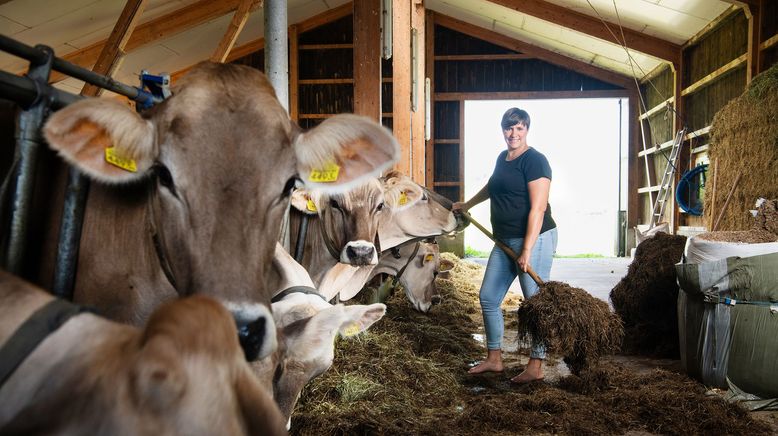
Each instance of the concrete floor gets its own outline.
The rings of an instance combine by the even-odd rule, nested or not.
[[[551,280],[564,282],[574,287],[584,289],[592,295],[609,303],[609,295],[611,290],[627,273],[628,265],[632,262],[633,258],[554,258],[551,273]],[[521,290],[517,279],[508,291],[521,295]],[[487,258],[469,258],[468,260],[484,265],[486,264]]]

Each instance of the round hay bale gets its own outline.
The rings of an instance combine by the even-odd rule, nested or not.
[[[687,237],[663,233],[659,233],[644,241],[637,247],[634,260],[629,266],[627,274],[611,291],[610,298],[616,313],[623,319],[625,334],[622,350],[629,353],[675,358],[679,358],[678,323],[676,310],[678,290],[674,265],[681,260]]]
[[[716,230],[745,230],[752,226],[749,212],[757,198],[778,198],[778,186],[775,182],[778,178],[778,63],[754,78],[744,93],[728,103],[717,112],[711,124],[708,154],[711,162],[715,162],[717,168],[715,200],[716,210],[711,210],[714,203],[712,192],[707,190],[704,201],[704,216],[708,228],[712,227],[738,175],[743,174]]]
[[[607,303],[592,296],[582,289],[572,287],[566,283],[551,281],[541,286],[540,291],[520,306],[518,313],[518,324],[519,336],[526,339],[535,338],[544,342],[548,351],[561,354],[573,374],[579,374],[584,370],[596,364],[600,356],[614,352],[619,348],[623,335],[623,329],[619,317],[612,313]]]

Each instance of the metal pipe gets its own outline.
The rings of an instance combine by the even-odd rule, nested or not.
[[[265,0],[263,5],[264,11],[264,24],[265,46],[264,50],[265,64],[265,74],[275,90],[277,98],[283,107],[288,111],[289,107],[288,60],[288,33],[287,0]]]
[[[27,77],[19,76],[0,70],[0,94],[6,99],[14,101],[23,109],[28,109],[36,100],[48,98],[50,104],[50,108],[58,109],[82,99],[83,97],[69,93],[47,85],[42,85],[38,84],[33,80]]]
[[[75,167],[70,167],[69,170],[59,236],[57,256],[55,267],[52,289],[53,294],[61,298],[72,300],[82,228],[84,214],[90,183]]]
[[[117,81],[108,76],[102,75],[81,67],[59,58],[54,57],[51,62],[51,69],[127,97],[139,102],[144,103],[151,101],[158,103],[163,100],[139,88],[127,85]],[[33,64],[39,64],[48,56],[41,50],[40,46],[32,47],[4,35],[0,35],[0,50],[4,51],[16,56],[29,60]]]
[[[305,240],[307,234],[307,230],[309,218],[307,214],[303,214],[300,222],[297,241],[296,242],[294,254],[294,258],[298,263],[302,263],[302,258],[304,254]]]
[[[15,179],[10,226],[10,235],[5,259],[7,264],[5,269],[14,274],[21,275],[26,253],[28,228],[31,212],[37,164],[43,142],[40,132],[40,128],[49,109],[50,100],[47,96],[41,97],[43,90],[38,92],[38,96],[27,109],[19,113],[17,126],[15,159],[18,163]],[[37,58],[31,64],[27,75],[29,79],[38,83],[41,89],[47,86],[52,66],[53,52],[50,48],[38,45],[37,49],[46,54],[44,58]]]

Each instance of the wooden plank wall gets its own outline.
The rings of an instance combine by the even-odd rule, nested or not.
[[[641,81],[641,91],[645,107],[640,118],[644,128],[648,150],[640,153],[638,167],[639,190],[629,195],[638,195],[640,228],[649,223],[655,193],[666,166],[670,143],[678,126],[687,125],[688,131],[681,151],[679,165],[671,192],[672,200],[662,220],[671,223],[674,232],[689,235],[703,231],[707,225],[702,218],[685,213],[675,202],[675,188],[683,172],[697,165],[708,163],[708,130],[714,116],[725,104],[742,93],[748,81],[749,18],[742,8],[733,6],[719,21],[690,40],[683,48],[680,68],[667,65],[651,73]],[[755,71],[763,71],[778,62],[776,51],[778,36],[778,2],[763,1],[760,15],[755,15],[760,19],[759,46],[759,66]],[[666,108],[668,104],[675,108],[681,107],[678,115]],[[673,80],[680,80],[678,90],[673,91]],[[680,105],[674,104],[677,97]],[[652,180],[649,184],[646,173]],[[712,169],[708,174],[712,177]]]

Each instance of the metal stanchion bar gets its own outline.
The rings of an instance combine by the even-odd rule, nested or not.
[[[49,98],[52,108],[58,109],[82,99],[83,97],[66,92],[47,85],[41,86],[35,83],[35,81],[27,77],[19,76],[0,70],[0,94],[6,99],[14,101],[23,108],[27,108],[38,99]]]

